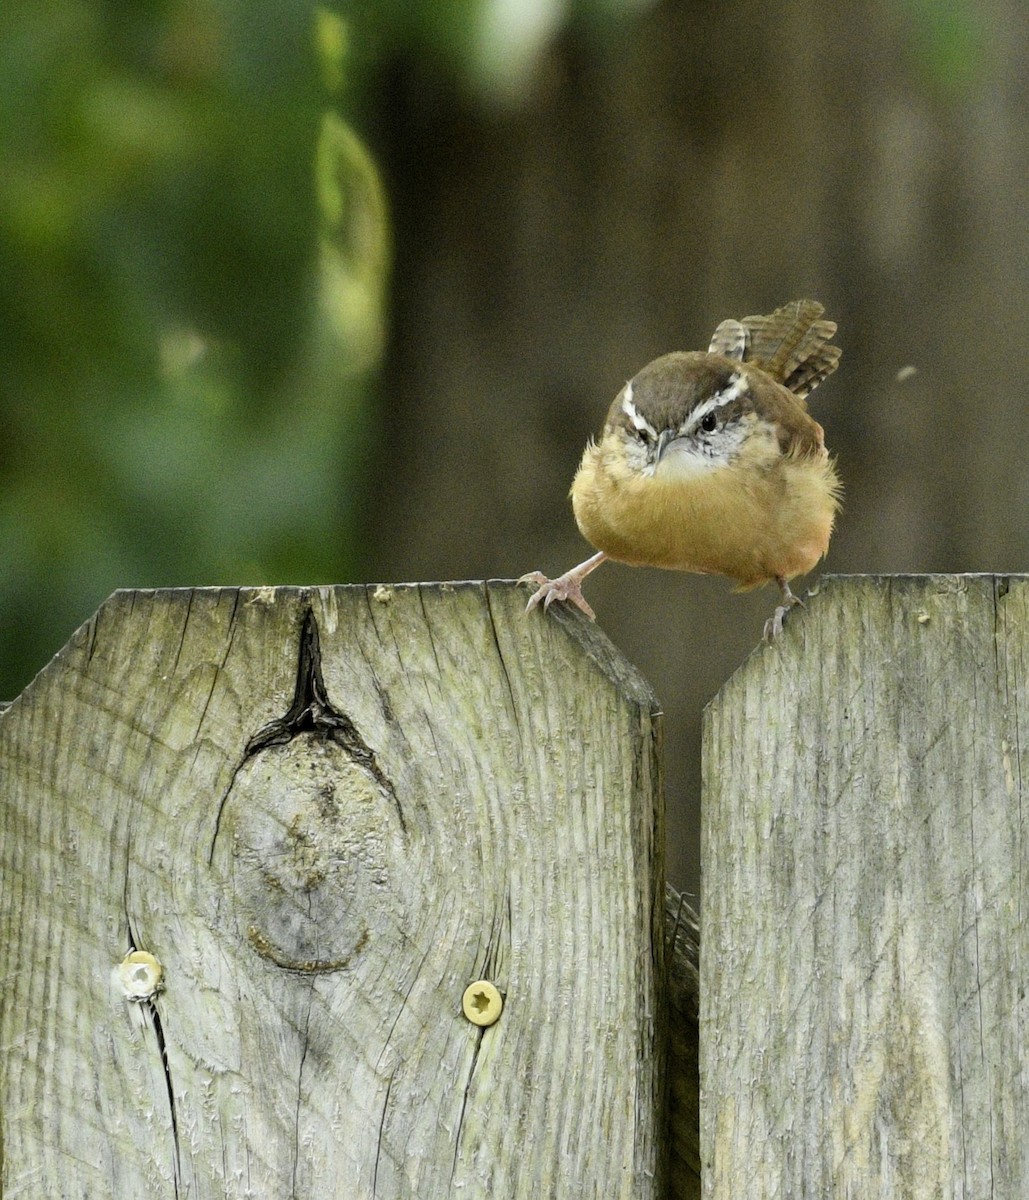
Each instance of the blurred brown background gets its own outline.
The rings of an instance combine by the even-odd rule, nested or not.
[[[380,77],[373,136],[390,180],[397,244],[393,322],[384,375],[383,488],[368,500],[377,535],[367,565],[375,578],[516,576],[533,567],[554,575],[587,556],[565,497],[587,434],[598,432],[607,406],[626,378],[659,352],[705,347],[719,319],[766,311],[794,297],[817,297],[840,326],[841,368],[811,399],[846,484],[845,510],[824,570],[832,572],[1013,571],[1029,569],[1029,456],[1026,445],[1029,165],[1029,24],[1020,5],[855,5],[665,2],[605,39],[570,30],[547,47],[517,111],[484,111],[411,61],[398,60]],[[669,874],[678,885],[697,891],[700,710],[757,642],[775,593],[732,595],[725,582],[610,565],[591,576],[586,589],[603,628],[652,681],[666,713]]]
[[[59,0],[44,12],[15,0],[0,55],[0,320],[0,541],[0,679],[11,696],[116,585],[436,579],[559,573],[585,556],[566,494],[584,444],[624,380],[659,352],[705,347],[716,323],[810,295],[839,323],[842,367],[812,398],[846,485],[846,505],[825,569],[833,572],[1016,571],[1029,568],[1029,463],[1024,438],[1029,300],[1029,21],[1015,0],[868,0],[843,6],[678,0],[386,0],[328,5],[175,0],[146,13],[128,0],[90,7]],[[666,710],[669,874],[678,886],[698,890],[698,748],[702,706],[757,643],[774,594],[732,595],[724,582],[609,565],[586,585],[602,627],[650,679]]]

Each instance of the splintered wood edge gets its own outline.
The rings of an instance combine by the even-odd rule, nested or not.
[[[656,715],[660,715],[659,702],[649,682],[595,622],[590,621],[583,613],[564,604],[558,604],[543,612],[537,609],[530,613],[520,613],[527,620],[541,619],[552,621],[565,632],[570,639],[578,645],[601,673],[629,699]],[[512,595],[527,600],[531,592],[514,580],[488,579],[477,585],[485,588],[487,597]],[[454,586],[443,584],[419,585],[431,588]]]
[[[987,583],[996,590],[1006,586],[1007,581],[1028,580],[1029,573],[1011,572],[971,572],[967,573],[891,573],[887,574],[831,573],[820,575],[803,593],[798,590],[798,596],[803,602],[803,607],[793,609],[785,620],[782,632],[771,643],[759,642],[740,665],[723,683],[704,709],[705,720],[725,689],[739,684],[741,674],[758,668],[768,654],[778,652],[788,653],[796,647],[796,639],[802,640],[804,625],[815,618],[824,595],[839,590],[859,587],[903,592],[909,589],[913,592],[931,586],[962,590],[973,584]]]
[[[427,581],[389,583],[351,583],[308,585],[217,585],[116,589],[71,634],[14,699],[0,701],[0,717],[14,703],[32,690],[40,677],[58,665],[83,643],[93,640],[97,624],[104,613],[125,604],[132,608],[138,598],[148,598],[237,593],[242,601],[264,597],[271,599],[300,599],[344,589],[364,592],[375,603],[388,603],[393,593],[413,589],[440,598],[459,590],[474,589],[482,594],[488,607],[492,599],[505,600],[509,597],[527,600],[531,592],[513,579],[486,579],[482,580]],[[545,613],[523,613],[526,620],[549,620],[577,644],[602,674],[632,701],[659,716],[660,706],[650,684],[598,626],[576,610],[557,604]]]

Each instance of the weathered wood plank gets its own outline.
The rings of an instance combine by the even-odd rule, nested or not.
[[[0,719],[0,833],[2,837],[0,1080],[3,1197],[367,1197],[655,1195],[661,1075],[655,1050],[661,934],[658,720],[650,690],[595,628],[571,615],[523,620],[524,592],[505,584],[154,592],[116,593]],[[166,988],[152,1001],[128,1002],[116,967],[130,948],[149,951],[164,965]],[[500,1021],[482,1029],[461,1015],[464,987],[485,977],[506,997]]]
[[[703,954],[701,999],[704,1195],[719,1198],[805,1197],[1023,1200],[1029,1193],[1029,1011],[1025,988],[1029,959],[1029,906],[1025,898],[1029,821],[1023,777],[1029,778],[1029,580],[1024,576],[832,577],[775,644],[756,653],[711,704],[705,729]]]

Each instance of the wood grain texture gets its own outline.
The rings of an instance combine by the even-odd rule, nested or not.
[[[522,615],[526,592],[505,583],[308,589],[218,589],[116,593],[0,718],[2,853],[0,1063],[3,1197],[232,1197],[655,1196],[661,1056],[655,1051],[661,950],[659,723],[651,691],[597,629],[572,614]],[[152,1002],[128,1003],[114,968],[131,948],[152,952],[166,969],[166,989]],[[464,987],[485,977],[506,997],[499,1022],[476,1028],[461,1013]]]
[[[910,1198],[914,1200],[1024,1200],[1029,1191],[1029,1020],[1025,987],[1029,958],[1029,810],[1022,781],[1029,738],[1029,580],[1025,576],[832,577],[773,645],[755,653],[710,706],[705,729],[702,999],[702,1142],[706,1197]]]

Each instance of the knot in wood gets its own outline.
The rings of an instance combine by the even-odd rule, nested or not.
[[[305,732],[283,744],[269,745],[245,761],[237,773],[224,804],[216,865],[228,876],[238,909],[240,932],[259,954],[284,968],[308,973],[341,970],[367,944],[369,925],[377,923],[376,913],[403,901],[406,886],[405,837],[391,790],[336,741],[317,732]]]

